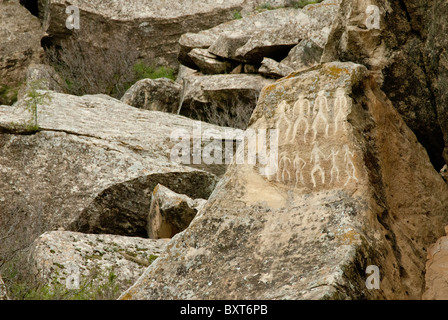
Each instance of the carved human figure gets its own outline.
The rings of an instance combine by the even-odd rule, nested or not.
[[[280,154],[278,169],[277,174],[277,181],[280,182],[286,183],[286,182],[291,180],[291,174],[288,168],[291,164],[291,161],[288,156],[286,151],[285,151]]]
[[[336,98],[334,104],[334,115],[335,113],[334,122],[334,133],[336,133],[337,132],[339,127],[339,123],[342,123],[342,127],[345,131],[346,129],[346,118],[348,107],[348,100],[346,96],[345,91],[343,88],[338,88],[336,91]]]
[[[292,121],[287,117],[287,113],[290,109],[291,108],[289,104],[284,100],[278,105],[275,120],[275,127],[279,130],[280,134],[280,138],[281,137],[281,133],[285,128],[286,126],[285,141],[289,135],[291,130],[292,130]]]
[[[345,187],[349,182],[349,181],[353,179],[353,180],[358,181],[358,179],[356,176],[356,169],[353,163],[352,158],[354,154],[349,148],[348,145],[344,145],[343,149],[344,151],[344,156],[345,166],[347,177],[347,179],[344,185]]]
[[[338,155],[340,151],[335,152],[334,148],[333,150],[332,148],[331,154],[325,159],[329,160],[331,158],[332,167],[331,170],[330,175],[331,173],[331,178],[330,183],[333,183],[334,179],[337,183],[339,180],[339,174],[340,172],[337,163],[337,155]]]
[[[305,184],[303,174],[303,170],[306,165],[306,162],[299,156],[299,152],[295,152],[294,154],[295,156],[293,161],[294,171],[295,169],[295,174],[296,182],[295,184],[296,188],[299,182],[303,185]]]
[[[321,157],[325,159],[325,156],[319,148],[317,143],[315,143],[312,151],[310,161],[312,161],[314,165],[313,166],[311,173],[311,182],[313,183],[313,187],[316,187],[316,183],[315,176],[316,173],[320,173],[321,177],[322,184],[326,183],[325,182],[325,173],[321,166]]]
[[[318,94],[318,96],[315,101],[315,109],[317,113],[315,117],[313,122],[312,127],[314,133],[313,137],[313,141],[316,139],[317,133],[319,129],[325,129],[325,135],[328,136],[329,126],[328,118],[329,116],[329,108],[327,99],[325,96],[325,91],[321,90]]]
[[[298,99],[294,105],[293,109],[293,113],[296,120],[293,127],[292,134],[290,141],[290,143],[293,143],[296,137],[299,128],[303,123],[304,127],[304,133],[303,135],[305,144],[306,142],[306,136],[309,130],[309,126],[308,117],[311,111],[311,105],[308,99],[306,99],[304,94],[301,94]]]

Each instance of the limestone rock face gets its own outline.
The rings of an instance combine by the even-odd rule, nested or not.
[[[25,8],[20,5],[18,1],[0,1],[0,105],[5,104],[11,104],[16,98],[20,85],[25,79],[28,66],[32,63],[38,63],[42,60],[43,50],[40,45],[40,40],[42,36],[42,30],[39,20],[28,12]]]
[[[204,199],[192,199],[186,195],[178,194],[158,183],[153,192],[151,206],[147,221],[147,227],[148,237],[152,239],[171,238],[176,234],[186,229],[197,213],[204,205],[207,201]]]
[[[160,78],[156,79],[144,79],[137,82],[132,87],[128,89],[121,99],[122,102],[141,109],[173,113],[177,113],[179,107],[180,97],[182,86],[167,78]]]
[[[29,121],[30,115],[20,100],[15,107],[0,106],[0,204],[2,213],[0,217],[0,231],[2,235],[0,253],[27,246],[41,233],[63,227],[67,229],[72,225],[72,231],[89,231],[146,236],[146,218],[150,208],[152,191],[157,184],[161,183],[176,192],[195,198],[208,198],[226,165],[181,163],[172,161],[171,152],[179,141],[170,138],[175,130],[182,130],[189,139],[202,138],[196,127],[222,132],[235,130],[228,128],[222,128],[168,113],[138,109],[106,96],[100,95],[78,97],[49,91],[51,101],[38,106],[38,132],[21,129],[21,124]],[[199,147],[206,145],[207,141],[199,140]]]
[[[248,129],[272,131],[265,141],[269,154],[262,155],[256,163],[244,156],[245,161],[232,163],[205,205],[185,231],[176,235],[168,245],[166,251],[120,299],[420,299],[423,292],[426,249],[444,232],[441,226],[446,225],[448,204],[448,187],[432,166],[426,152],[364,66],[351,63],[333,62],[292,74],[263,89]],[[368,276],[370,266],[377,266],[381,276],[374,281]],[[246,142],[247,151],[254,148],[254,139]],[[236,155],[245,155],[246,151],[241,146]]]
[[[445,228],[447,235],[438,239],[429,249],[427,258],[425,280],[426,280],[425,287],[426,290],[422,298],[424,300],[448,300],[448,286],[447,281],[448,277],[448,227]]]
[[[322,58],[322,62],[339,61],[351,61],[363,64],[371,70],[376,71],[381,82],[383,90],[403,117],[407,125],[412,129],[428,152],[432,162],[437,169],[442,168],[445,163],[442,157],[444,146],[442,131],[446,131],[445,126],[446,104],[444,98],[444,80],[443,52],[446,42],[444,29],[447,6],[443,1],[419,1],[411,0],[399,1],[379,0],[375,4],[379,10],[368,11],[369,2],[359,1],[343,0],[328,41]]]
[[[65,231],[54,231],[44,233],[33,242],[26,261],[23,267],[29,270],[28,274],[36,276],[35,281],[45,284],[59,283],[63,286],[67,285],[68,289],[84,285],[88,280],[95,287],[109,282],[111,273],[115,275],[114,284],[117,284],[120,290],[126,290],[143,272],[164,250],[168,239],[157,240],[101,234],[87,234]]]
[[[214,26],[232,19],[233,11],[243,9],[244,0],[217,1],[213,0],[195,0],[171,1],[139,0],[123,1],[111,0],[96,2],[85,0],[79,0],[71,1],[70,4],[78,8],[80,13],[80,26],[79,30],[70,30],[66,28],[66,21],[69,15],[66,11],[66,2],[62,0],[51,1],[40,0],[44,29],[47,34],[46,41],[52,45],[66,46],[73,31],[77,34],[78,41],[83,41],[96,48],[108,49],[121,47],[137,53],[139,58],[153,62],[157,65],[168,65],[174,68],[178,67],[176,43],[181,35],[187,32],[197,32]]]
[[[184,86],[183,95],[181,99],[180,115],[218,125],[242,129],[246,128],[251,115],[256,105],[259,94],[265,85],[271,84],[274,80],[266,79],[258,75],[238,74],[227,74],[223,75],[214,75],[192,76],[184,79]]]

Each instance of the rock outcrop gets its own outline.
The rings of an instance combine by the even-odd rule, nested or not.
[[[153,191],[150,211],[147,220],[147,227],[148,237],[152,239],[171,238],[176,234],[186,229],[201,208],[205,205],[206,201],[205,199],[192,199],[188,196],[176,193],[160,184],[158,184]]]
[[[148,110],[165,112],[177,114],[179,108],[180,96],[182,90],[182,86],[172,80],[165,78],[160,78],[156,79],[144,79],[137,82],[127,90],[121,99],[123,103],[142,109]]]
[[[40,41],[43,34],[39,20],[28,12],[25,8],[20,5],[18,1],[6,1],[2,0],[0,3],[0,105],[5,104],[11,104],[17,100],[17,94],[22,82],[25,80],[28,66],[33,63],[39,63],[43,56],[43,50],[40,45]]]
[[[49,94],[52,100],[43,102],[37,109],[38,129],[29,129],[27,123],[31,116],[25,109],[23,99],[14,107],[0,106],[0,204],[2,211],[0,217],[1,255],[3,259],[5,252],[25,247],[41,234],[61,227],[75,231],[114,233],[146,237],[146,219],[151,205],[151,193],[159,182],[174,191],[195,198],[208,198],[227,164],[196,164],[185,161],[181,163],[172,157],[171,152],[179,142],[178,136],[172,136],[179,131],[184,135],[189,147],[192,139],[198,149],[209,143],[201,139],[203,131],[212,130],[222,134],[236,132],[230,128],[222,128],[171,114],[134,108],[104,95],[78,97],[64,94],[38,91],[40,95]]]
[[[256,130],[274,130],[265,146],[271,154],[262,156],[255,164],[247,159],[241,164],[233,162],[204,207],[185,231],[175,236],[168,245],[166,251],[120,299],[420,299],[423,292],[426,250],[442,233],[448,219],[448,187],[431,164],[427,154],[375,81],[375,77],[363,65],[333,62],[290,75],[264,88],[248,128]],[[381,273],[373,287],[369,274],[371,266],[376,266]],[[236,154],[246,154],[242,147]]]
[[[218,125],[242,129],[246,129],[251,115],[256,105],[258,97],[264,86],[272,84],[273,80],[267,79],[259,75],[239,74],[229,74],[225,75],[195,75],[184,78],[184,85],[179,112],[180,115]]]
[[[425,284],[425,291],[422,298],[424,300],[448,300],[448,227],[445,226],[446,236],[440,238],[428,249],[428,253],[426,265]]]
[[[69,4],[79,9],[80,19],[79,30],[69,30],[66,26],[66,21],[70,14],[66,13],[67,3],[62,0],[49,1],[45,0],[39,0],[44,29],[47,35],[44,42],[48,46],[59,46],[63,49],[70,45],[69,41],[72,33],[77,35],[77,39],[88,44],[91,49],[115,50],[119,51],[124,48],[129,55],[132,51],[140,58],[156,65],[163,65],[178,68],[176,44],[181,35],[187,32],[196,32],[207,29],[232,19],[233,12],[241,10],[247,1],[241,0],[220,1],[210,0],[159,1],[149,0],[114,1],[108,0],[100,3],[84,0],[74,0]],[[113,61],[106,61],[102,63],[113,63]],[[90,52],[84,52],[87,56]]]
[[[194,48],[207,49],[211,53],[222,58],[258,65],[266,57],[279,61],[287,56],[289,51],[302,40],[311,40],[320,47],[325,47],[333,20],[336,15],[340,0],[326,0],[321,3],[309,5],[302,9],[282,8],[245,16],[244,18],[231,21],[218,25],[213,28],[195,33],[185,33],[179,40],[180,49],[179,54],[179,61],[186,66],[197,69],[198,67],[188,54]]]
[[[448,6],[440,1],[427,1],[421,2],[413,0],[396,1],[380,0],[374,3],[375,7],[373,11],[368,11],[370,3],[363,1],[343,0],[328,40],[322,60],[323,62],[338,61],[350,61],[363,64],[371,70],[376,71],[383,90],[428,152],[435,167],[439,170],[445,163],[442,157],[446,136],[444,144],[442,131],[446,131],[447,126],[444,120],[446,112],[446,104],[444,100],[444,85],[443,48],[445,47],[443,27]]]
[[[34,279],[30,279],[42,285],[59,286],[65,289],[79,289],[87,284],[92,288],[96,288],[102,285],[116,286],[119,291],[126,290],[164,250],[168,239],[157,240],[101,234],[87,234],[64,231],[53,231],[44,233],[35,240],[31,246],[26,262],[22,267],[28,269],[28,274],[34,275]]]

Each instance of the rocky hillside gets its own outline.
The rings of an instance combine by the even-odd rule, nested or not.
[[[446,230],[448,223],[448,154],[447,79],[445,19],[448,7],[443,0],[414,1],[290,0],[175,0],[98,0],[92,1],[0,0],[0,299],[277,299],[281,300],[356,299],[447,299],[448,285]]]

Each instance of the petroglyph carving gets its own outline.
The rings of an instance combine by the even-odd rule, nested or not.
[[[278,110],[276,119],[275,123],[275,127],[279,130],[280,133],[285,127],[286,129],[285,140],[289,135],[292,128],[292,121],[289,120],[287,116],[288,110],[289,112],[291,108],[290,106],[287,102],[283,100],[278,106],[277,108]]]
[[[315,117],[312,125],[313,133],[314,133],[313,137],[313,141],[315,141],[317,134],[318,130],[324,128],[325,130],[325,136],[328,137],[329,125],[328,119],[329,109],[328,103],[327,99],[325,95],[325,91],[321,90],[318,94],[318,96],[315,101],[315,106],[314,106],[317,113]]]
[[[296,137],[299,128],[302,123],[304,126],[304,131],[303,135],[305,144],[306,142],[306,136],[309,130],[309,126],[308,117],[311,113],[311,105],[308,99],[306,99],[304,94],[301,94],[298,99],[294,105],[293,109],[293,113],[296,120],[293,127],[292,136],[289,142],[293,143]]]
[[[331,170],[330,174],[331,176],[330,183],[333,183],[333,181],[339,182],[339,169],[337,163],[337,155],[338,155],[340,151],[335,152],[334,148],[333,150],[332,148],[331,154],[326,158],[327,160],[331,158],[332,167]]]
[[[305,168],[306,164],[306,162],[299,156],[299,152],[295,152],[294,154],[295,156],[293,162],[294,167],[296,175],[295,173],[295,176],[296,180],[295,185],[297,188],[299,181],[303,186],[305,183],[303,173],[303,169]]]
[[[357,177],[356,176],[356,170],[352,160],[354,153],[349,149],[348,145],[344,145],[343,149],[344,151],[344,159],[345,163],[346,173],[348,177],[344,185],[345,187],[349,182],[349,181],[353,179],[353,180],[358,181]]]
[[[277,181],[286,183],[287,182],[291,180],[291,174],[288,168],[291,164],[291,160],[287,157],[287,152],[281,152],[279,160],[279,164],[277,174]]]
[[[334,104],[334,115],[335,113],[334,122],[334,133],[338,132],[339,123],[342,123],[342,128],[345,132],[346,128],[346,118],[348,107],[348,98],[346,97],[345,90],[342,88],[338,88],[336,92],[336,98]]]
[[[315,176],[316,173],[320,173],[321,177],[321,181],[323,185],[325,182],[325,172],[321,166],[321,155],[323,159],[325,156],[322,152],[318,146],[317,142],[312,149],[310,161],[312,161],[314,165],[311,172],[311,182],[313,183],[313,187],[316,187],[316,183]]]

